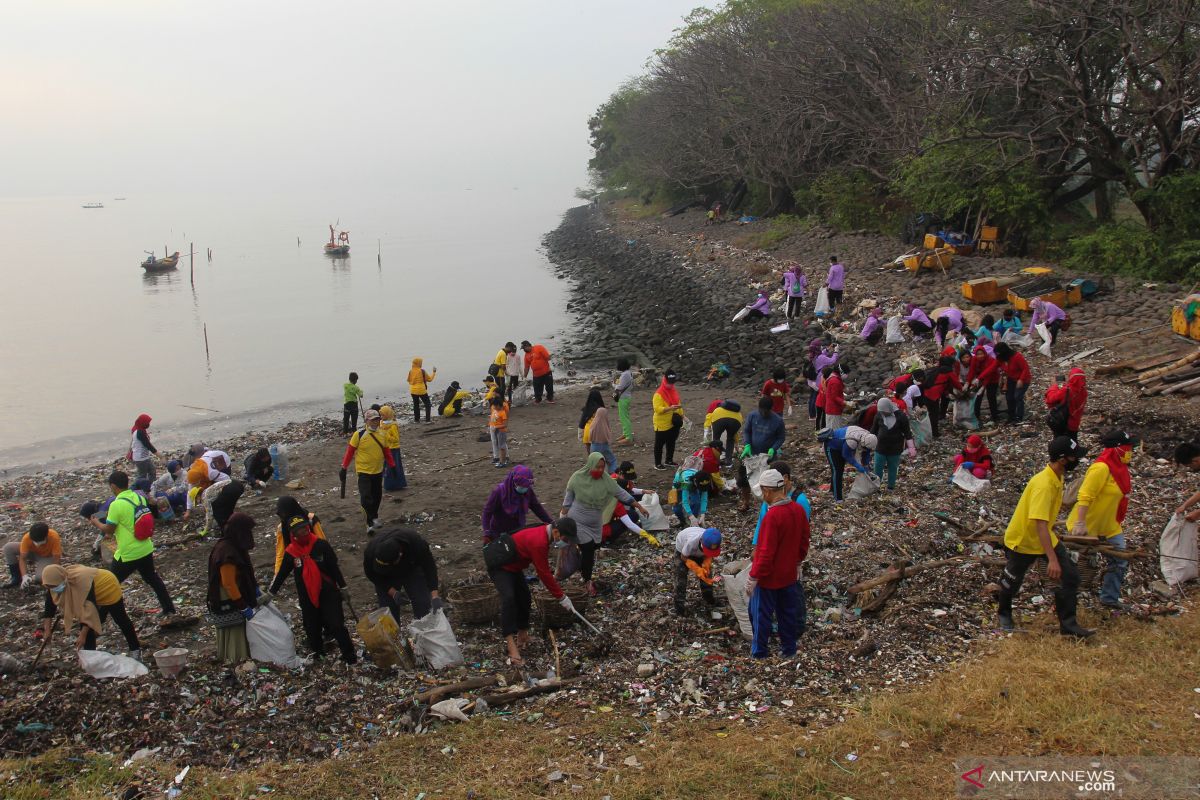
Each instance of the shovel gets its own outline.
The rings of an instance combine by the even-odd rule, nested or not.
[[[603,636],[603,632],[597,628],[589,621],[576,609],[572,608],[572,612],[589,628],[598,635]]]

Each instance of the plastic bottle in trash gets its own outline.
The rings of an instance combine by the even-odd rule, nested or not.
[[[288,466],[286,445],[282,444],[274,444],[269,447],[269,451],[273,466],[273,480],[282,482],[287,480]]]

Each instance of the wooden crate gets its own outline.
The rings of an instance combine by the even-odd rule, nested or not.
[[[986,277],[964,282],[961,286],[961,292],[964,298],[976,304],[982,305],[1003,302],[1007,296],[1006,290],[1000,287],[995,277]]]

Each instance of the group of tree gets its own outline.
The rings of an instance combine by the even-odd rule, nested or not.
[[[1105,267],[1182,276],[1200,260],[1200,11],[1195,0],[727,0],[722,7],[694,11],[666,47],[653,56],[644,74],[619,88],[590,121],[595,181],[603,188],[655,195],[663,200],[718,196],[744,181],[756,213],[813,215],[846,227],[864,227],[923,211],[974,226],[983,220],[1032,241],[1066,240],[1059,255]]]

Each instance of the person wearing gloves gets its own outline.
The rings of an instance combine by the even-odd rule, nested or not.
[[[745,310],[748,312],[742,319],[743,322],[750,322],[757,319],[764,319],[771,313],[769,296],[766,292],[758,292],[754,302],[745,306]]]
[[[830,489],[834,497],[835,502],[840,503],[843,498],[843,477],[844,467],[848,464],[861,473],[870,475],[870,452],[877,448],[877,437],[861,427],[855,426],[846,426],[831,431],[824,443],[824,451],[831,468],[831,480]]]
[[[834,364],[826,368],[823,374],[824,380],[822,386],[823,397],[819,398],[819,403],[824,413],[824,428],[838,428],[844,424],[845,400],[845,388],[842,365]]]
[[[347,468],[353,459],[356,473],[361,506],[365,514],[368,536],[373,535],[379,523],[378,517],[382,496],[384,467],[394,467],[394,459],[380,429],[381,414],[377,411],[368,409],[364,415],[366,427],[352,435],[345,451],[338,476],[344,483],[347,473]]]
[[[1004,390],[1009,424],[1017,424],[1024,421],[1025,414],[1025,396],[1032,381],[1031,370],[1024,355],[1013,350],[1008,343],[1000,342],[995,346],[995,357],[1004,376]]]
[[[713,490],[718,491],[724,491],[726,483],[720,473],[720,462],[722,451],[720,444],[712,440],[706,442],[691,455],[701,460],[700,470],[708,474],[711,478]]]
[[[447,388],[439,405],[439,415],[446,417],[454,417],[462,414],[462,406],[464,401],[470,398],[470,393],[462,389],[459,381],[452,381]]]
[[[949,307],[942,310],[935,323],[935,337],[938,348],[946,347],[946,342],[951,332],[960,332],[964,327],[962,311],[954,307]]]
[[[612,519],[602,530],[602,542],[607,545],[622,532],[622,528],[636,534],[654,547],[660,547],[661,543],[659,539],[641,527],[641,516],[634,510],[619,502],[615,506]],[[631,462],[626,461],[611,476],[619,486],[640,502],[645,492],[635,487],[636,473]]]
[[[721,464],[725,466],[732,465],[735,453],[739,433],[744,422],[740,405],[737,401],[729,399],[718,400],[718,405],[706,415],[704,426],[710,432],[709,436],[712,442],[717,445],[723,453]]]
[[[532,600],[523,570],[532,565],[543,586],[567,611],[574,611],[574,605],[554,577],[549,561],[549,551],[578,544],[577,529],[574,519],[562,517],[550,524],[522,529],[511,536],[515,557],[509,563],[489,568],[488,573],[501,599],[501,629],[506,642],[509,661],[514,666],[524,665],[520,649],[528,643]]]
[[[1106,547],[1122,551],[1128,549],[1122,526],[1128,510],[1129,495],[1132,485],[1129,467],[1133,450],[1140,442],[1122,430],[1110,430],[1101,439],[1102,452],[1088,468],[1078,491],[1078,498],[1067,519],[1067,528],[1073,535],[1103,537]],[[1099,593],[1101,605],[1114,610],[1128,610],[1128,606],[1121,602],[1121,588],[1128,569],[1128,560],[1105,555],[1106,568]]]
[[[602,540],[602,528],[611,518],[618,501],[634,508],[643,516],[648,512],[606,472],[603,455],[592,452],[588,457],[584,467],[574,473],[567,483],[560,515],[574,520],[581,553],[581,574],[589,594],[594,596],[598,593],[593,581],[595,553]]]
[[[929,334],[934,326],[926,312],[915,304],[910,302],[906,304],[904,313],[902,320],[908,324],[908,326],[915,337],[922,337]]]
[[[1057,378],[1046,391],[1044,398],[1046,406],[1051,409],[1047,422],[1054,436],[1068,436],[1077,442],[1083,414],[1086,408],[1088,393],[1085,374],[1081,368],[1072,366],[1064,384],[1061,377]]]
[[[135,465],[138,479],[145,478],[152,483],[157,478],[153,458],[158,452],[149,439],[149,429],[152,419],[148,414],[141,414],[136,419],[130,430],[131,436],[131,444],[128,457]]]
[[[886,396],[877,401],[877,413],[869,431],[878,439],[874,457],[874,474],[882,479],[885,467],[887,471],[887,488],[892,491],[895,487],[902,453],[907,452],[910,459],[916,459],[916,449],[908,415],[897,408],[896,404]]]
[[[701,597],[706,605],[711,607],[717,605],[712,586],[719,580],[719,576],[713,576],[713,559],[720,555],[722,536],[718,529],[694,526],[685,528],[678,532],[675,539],[675,549],[676,555],[674,573],[673,607],[676,614],[682,616],[687,614],[686,597],[689,572],[694,573],[700,582]]]
[[[252,488],[257,489],[264,488],[272,478],[274,473],[274,467],[268,448],[259,448],[244,459],[244,474],[243,481]]]
[[[108,570],[75,565],[50,564],[43,569],[40,580],[53,604],[63,614],[64,630],[68,632],[76,621],[80,626],[75,650],[95,650],[97,638],[107,617],[111,616],[126,639],[130,657],[141,661],[141,650],[136,631],[125,607],[119,582]]]
[[[773,411],[773,400],[768,397],[760,397],[758,404],[758,408],[750,414],[745,424],[744,437],[745,445],[741,456],[745,458],[753,454],[766,454],[769,460],[774,458],[780,451],[785,440],[786,431],[783,418]]]
[[[811,523],[812,515],[811,502],[801,487],[794,486],[789,463],[780,460],[776,460],[767,466],[781,473],[784,479],[784,492],[787,497],[802,507],[807,517]],[[752,546],[757,544],[761,530],[762,522],[769,507],[767,502],[763,500],[752,541]]]
[[[1058,334],[1067,318],[1066,312],[1055,304],[1041,298],[1034,298],[1030,303],[1030,308],[1032,312],[1030,323],[1031,330],[1035,330],[1039,324],[1044,323],[1051,334],[1051,345],[1056,343]]]
[[[421,420],[421,408],[424,407],[426,424],[431,422],[431,403],[428,384],[436,378],[437,370],[435,366],[430,373],[423,368],[423,358],[414,356],[407,378],[410,388],[410,395],[413,405],[414,421],[419,424]]]
[[[983,344],[977,344],[971,357],[966,381],[968,392],[974,392],[982,389],[982,393],[974,399],[973,410],[976,419],[980,419],[980,414],[983,398],[986,394],[992,424],[999,424],[998,394],[1001,372],[998,361],[989,353]]]
[[[1052,581],[1059,581],[1054,591],[1055,607],[1062,635],[1083,638],[1091,637],[1096,631],[1081,627],[1076,618],[1077,596],[1080,580],[1078,568],[1065,547],[1051,529],[1060,512],[1063,498],[1064,476],[1077,467],[1087,450],[1068,436],[1057,436],[1048,444],[1049,464],[1027,483],[1006,529],[1003,540],[1006,562],[1000,581],[998,621],[1001,630],[1014,631],[1016,627],[1012,606],[1013,597],[1019,592],[1025,573],[1035,561],[1044,558],[1049,562],[1044,575]]]
[[[682,526],[703,526],[708,504],[709,493],[712,489],[712,479],[710,474],[698,469],[681,469],[674,477],[672,484],[678,495],[678,499],[673,508],[674,514]]]
[[[783,288],[787,300],[786,315],[789,320],[797,318],[800,314],[801,308],[806,295],[808,283],[807,277],[798,263],[793,262],[788,270],[783,273]]]
[[[809,550],[810,528],[807,516],[799,504],[791,501],[785,492],[783,475],[777,470],[767,469],[760,476],[759,483],[762,494],[769,507],[763,519],[759,538],[754,547],[746,592],[749,599],[748,610],[753,631],[751,654],[753,658],[766,658],[769,654],[769,639],[774,629],[778,632],[781,657],[788,658],[795,655],[799,636],[803,634],[806,624],[806,603],[801,580],[801,566]]]
[[[545,346],[541,344],[533,345],[527,340],[521,342],[521,348],[524,354],[524,369],[523,376],[527,377],[532,374],[531,386],[534,392],[534,404],[541,404],[544,391],[547,404],[554,404],[554,382],[551,361],[551,355]]]
[[[413,529],[394,526],[369,541],[363,553],[363,574],[373,584],[380,608],[389,608],[395,620],[400,621],[398,597],[400,591],[404,591],[412,605],[414,619],[420,619],[444,606],[439,594],[439,580],[437,566],[428,543]]]
[[[614,443],[619,446],[630,445],[634,443],[634,435],[630,411],[634,384],[630,361],[626,358],[619,358],[616,363],[616,367],[619,374],[613,385],[614,398],[623,435]]]
[[[252,618],[260,602],[269,599],[259,593],[249,552],[255,545],[253,530],[256,523],[249,515],[237,511],[227,521],[209,556],[207,604],[213,614],[232,618],[235,611],[245,618],[240,621],[223,620],[217,626],[217,658],[227,665],[238,664],[250,658],[249,645],[246,636],[246,621]]]
[[[40,581],[41,573],[47,565],[62,563],[63,551],[59,534],[45,523],[39,522],[31,525],[28,531],[16,542],[7,543],[3,547],[4,558],[10,575],[10,581],[3,588],[26,588]]]
[[[873,346],[878,344],[883,337],[885,328],[882,319],[884,311],[880,308],[875,308],[870,311],[866,320],[864,323],[859,335],[864,341]]]
[[[652,397],[652,424],[655,436],[654,445],[655,470],[661,470],[678,466],[674,461],[674,452],[680,431],[686,418],[676,384],[677,375],[673,369],[667,369],[664,374],[662,381]]]
[[[920,385],[923,403],[928,411],[932,434],[935,438],[939,436],[939,425],[945,415],[951,399],[952,391],[962,391],[963,385],[958,373],[957,361],[953,355],[942,355],[935,369],[926,376],[926,381]]]
[[[227,453],[217,450],[207,450],[193,461],[186,474],[189,487],[183,520],[188,520],[192,511],[195,507],[197,499],[202,501],[208,489],[217,484],[231,481],[231,461]],[[204,531],[208,530],[211,515],[206,515]]]
[[[187,478],[187,471],[183,469],[180,460],[168,460],[166,467],[166,473],[158,477],[152,485],[151,490],[155,498],[165,498],[175,512],[181,513],[186,510],[188,485]]]
[[[972,434],[967,437],[963,450],[955,456],[954,461],[955,470],[962,468],[967,470],[978,479],[990,479],[994,469],[994,465],[992,457],[982,438],[976,434]]]
[[[831,310],[835,309],[842,302],[845,284],[846,269],[836,256],[830,256],[830,265],[826,280],[828,299]]]
[[[512,468],[504,480],[494,486],[486,501],[481,514],[484,544],[506,533],[511,534],[526,527],[527,514],[531,512],[544,524],[551,524],[553,520],[540,502],[534,490],[534,476],[530,468],[524,465],[518,465]]]
[[[282,496],[277,500],[275,512],[279,522],[276,529],[275,556],[272,577],[277,576],[282,568],[287,546],[291,543],[291,538],[288,528],[288,523],[297,518],[306,519],[309,527],[318,539],[327,539],[322,525],[317,515],[306,510],[292,496]]]
[[[338,644],[343,662],[354,665],[358,659],[345,623],[342,598],[346,591],[346,582],[339,567],[335,551],[325,539],[317,536],[307,515],[300,514],[281,524],[289,539],[285,551],[286,555],[269,588],[268,599],[275,600],[287,576],[294,572],[300,609],[308,646],[318,659],[325,654],[325,634],[331,636]]]

